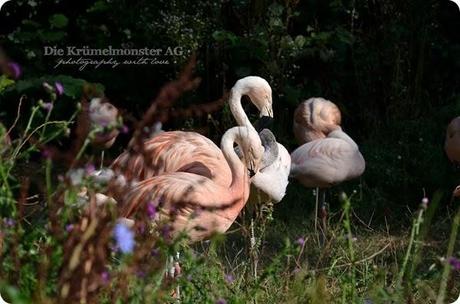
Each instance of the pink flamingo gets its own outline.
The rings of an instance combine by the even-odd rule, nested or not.
[[[123,153],[112,163],[112,168],[115,172],[123,174],[128,181],[142,180],[168,172],[180,171],[194,173],[200,173],[222,185],[230,185],[230,171],[221,172],[216,169],[223,158],[221,151],[217,148],[204,151],[198,148],[204,145],[208,145],[211,141],[205,137],[193,132],[172,131],[161,133],[148,140],[144,144],[144,155],[133,155],[127,151]],[[244,111],[241,104],[241,99],[243,95],[249,96],[250,100],[260,110],[260,116],[273,117],[271,88],[267,82],[263,78],[255,76],[248,76],[236,82],[230,93],[228,104],[239,126],[246,126],[252,130],[255,130]],[[198,147],[196,149],[183,149],[192,146]]]
[[[360,152],[357,144],[342,130],[340,126],[334,123],[340,115],[334,109],[333,111],[324,111],[333,117],[323,115],[321,119],[312,114],[312,117],[308,120],[310,125],[305,126],[305,133],[314,132],[301,138],[314,137],[316,136],[320,138],[308,142],[304,144],[291,153],[291,176],[297,179],[300,183],[306,187],[314,187],[318,188],[316,194],[316,205],[315,230],[317,226],[318,204],[318,197],[321,188],[321,200],[322,208],[324,208],[325,192],[322,190],[340,183],[361,176],[365,169],[365,160]],[[329,101],[323,100],[327,103],[320,106],[322,108],[328,107],[335,109]],[[320,115],[321,111],[315,111],[316,104],[311,105],[311,113],[318,113],[315,115]],[[320,132],[320,130],[330,131],[327,134]],[[319,126],[315,125],[315,122],[321,122]],[[304,108],[304,103],[299,106]],[[325,122],[333,122],[332,124],[324,123]]]
[[[299,144],[303,144],[310,141],[321,138],[325,138],[331,130],[330,127],[341,124],[341,113],[338,107],[330,101],[320,97],[316,98],[311,98],[301,103],[296,109],[294,113],[294,119],[293,128],[295,136]]]
[[[251,175],[258,171],[264,150],[257,132],[245,127],[234,127],[226,132],[222,138],[221,146],[224,159],[219,161],[215,160],[219,174],[230,174],[226,177],[231,180],[230,184],[225,186],[217,183],[215,179],[200,173],[184,172],[165,172],[160,175],[147,179],[135,184],[125,198],[125,203],[121,213],[121,217],[133,218],[140,207],[149,201],[158,201],[158,211],[155,222],[166,222],[171,225],[173,237],[185,232],[191,242],[199,241],[208,237],[215,233],[223,233],[227,231],[245,205],[249,195],[250,178],[247,173],[249,169]],[[204,155],[212,155],[218,148],[209,140],[205,145],[199,146]],[[233,147],[234,143],[238,144],[243,154],[243,161],[240,160]],[[190,145],[182,147],[192,153],[197,147]],[[196,161],[206,161],[197,157]]]
[[[275,202],[280,202],[284,196],[287,188],[291,164],[291,156],[284,146],[276,142],[276,138],[270,130],[264,129],[259,134],[259,136],[265,149],[259,172],[255,174],[251,181],[252,187],[251,194],[256,190],[261,194],[264,200],[272,200]]]

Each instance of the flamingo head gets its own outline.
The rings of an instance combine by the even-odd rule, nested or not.
[[[260,77],[256,76],[249,76],[238,80],[235,86],[241,89],[243,94],[248,96],[251,100],[252,103],[256,106],[260,113],[259,117],[267,116],[273,118],[272,99],[272,91],[270,86],[266,80]]]
[[[259,172],[261,164],[263,160],[264,154],[264,148],[258,133],[247,128],[242,128],[238,138],[237,143],[243,156],[243,163],[245,164],[248,171],[248,175],[252,178],[256,174]]]

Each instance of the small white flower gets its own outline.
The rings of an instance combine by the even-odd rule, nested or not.
[[[69,177],[70,182],[73,186],[77,186],[81,184],[85,175],[85,170],[81,168],[77,169],[70,170],[67,174],[68,179]]]
[[[118,109],[108,102],[103,102],[102,98],[93,98],[90,103],[89,110],[89,116],[93,127],[106,127],[115,124],[117,121],[118,113]]]
[[[91,175],[94,179],[94,181],[100,184],[106,184],[113,178],[115,174],[114,174],[113,170],[107,168],[103,168],[103,169],[93,172]]]

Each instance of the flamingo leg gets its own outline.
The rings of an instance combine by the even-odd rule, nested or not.
[[[327,224],[327,211],[326,194],[326,190],[324,189],[320,189],[320,193],[321,211],[321,217],[323,240],[327,239],[326,238]]]
[[[315,215],[314,222],[315,234],[317,233],[317,229],[318,223],[317,224],[318,214],[319,196],[319,192],[320,188],[318,186],[315,190]]]

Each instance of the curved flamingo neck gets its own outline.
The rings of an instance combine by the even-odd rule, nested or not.
[[[230,186],[232,188],[240,185],[239,183],[244,177],[246,167],[239,158],[234,149],[234,144],[235,142],[242,147],[241,143],[243,139],[241,133],[245,128],[248,133],[249,131],[245,127],[234,127],[226,132],[223,136],[221,142],[221,149],[224,156],[230,168],[232,175],[232,180]]]
[[[330,133],[329,133],[328,137],[332,137],[340,139],[348,143],[348,144],[356,149],[359,149],[358,145],[357,145],[353,139],[341,129],[341,127],[337,127],[335,130]]]
[[[255,129],[249,120],[242,106],[241,100],[242,96],[246,94],[245,86],[239,85],[235,85],[237,86],[233,87],[230,93],[229,101],[228,101],[230,109],[236,121],[239,126],[245,126],[254,131],[256,131]]]

